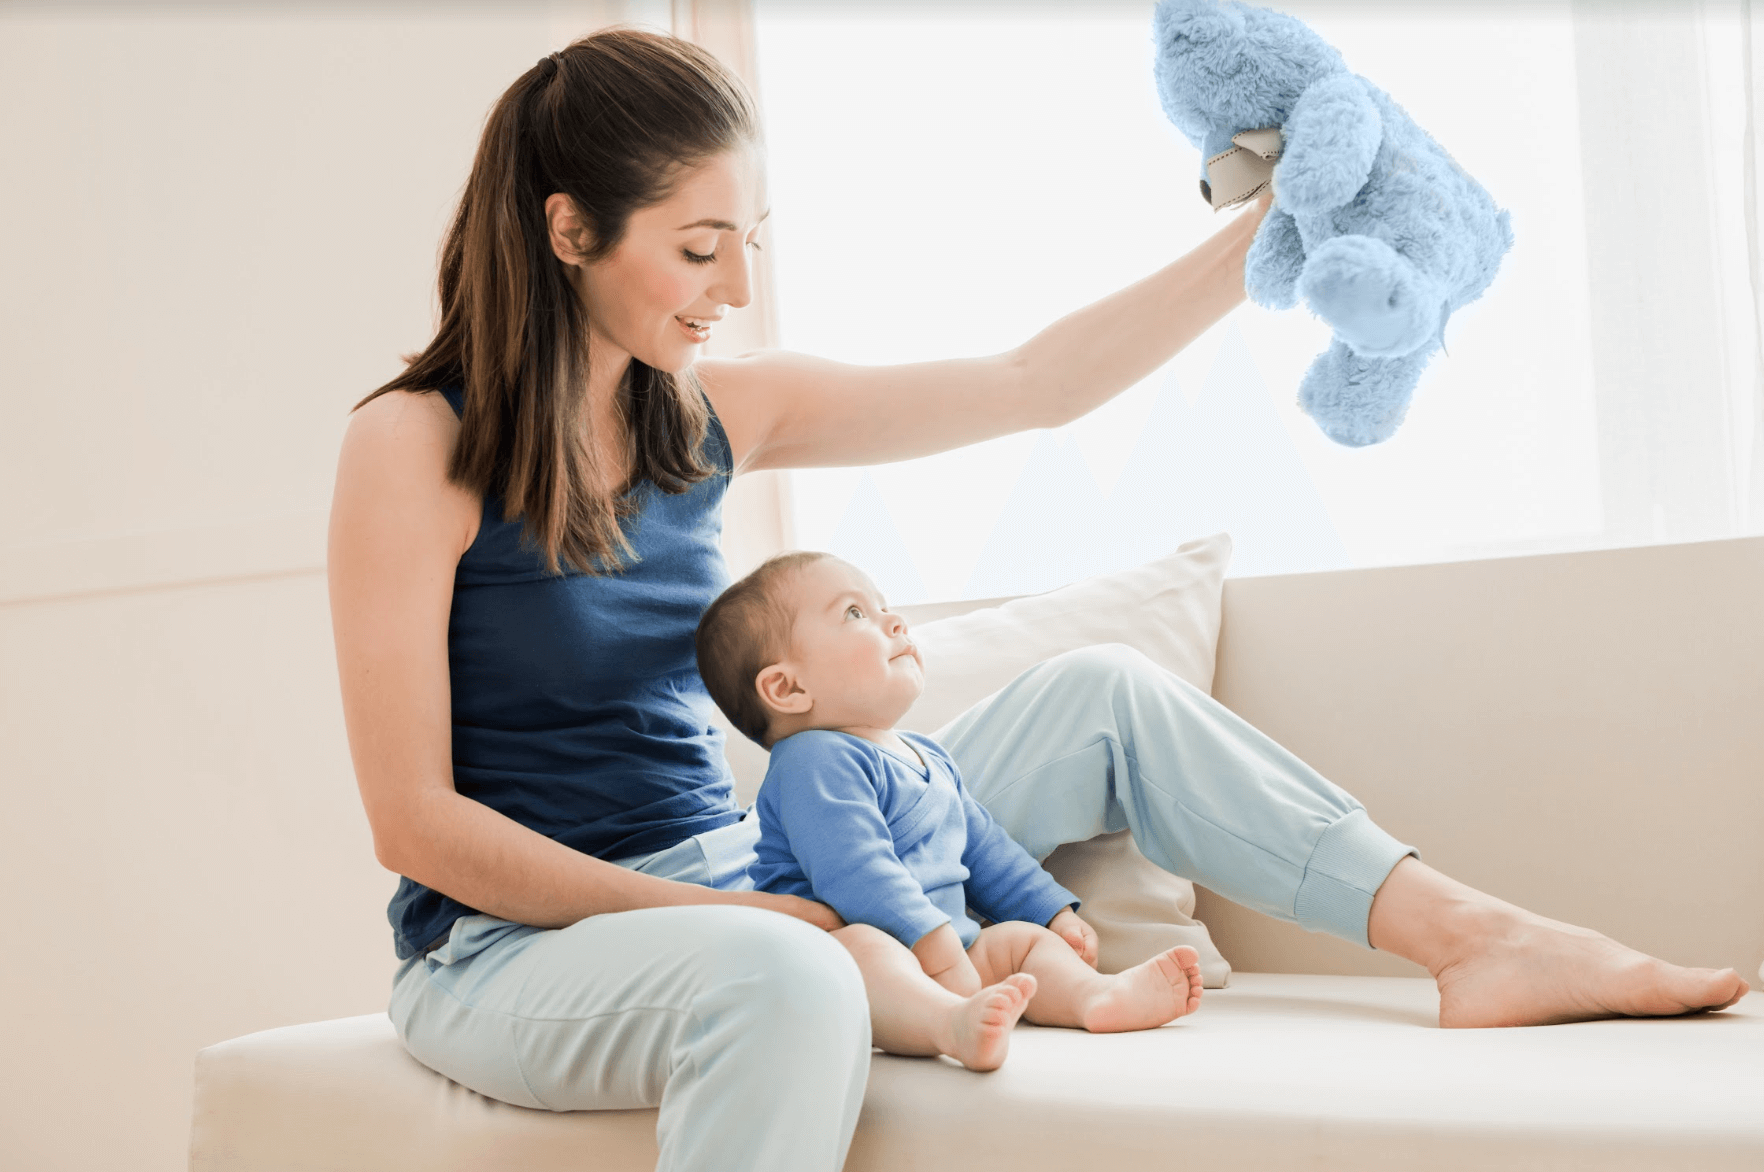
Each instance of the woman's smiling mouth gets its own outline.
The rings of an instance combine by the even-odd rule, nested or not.
[[[712,326],[717,319],[701,319],[676,316],[674,320],[679,324],[683,332],[695,343],[702,343],[709,339]]]

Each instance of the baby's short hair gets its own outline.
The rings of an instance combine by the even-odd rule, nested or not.
[[[795,571],[808,564],[834,555],[818,551],[789,551],[770,558],[720,594],[705,611],[695,631],[695,649],[698,668],[711,697],[739,732],[769,750],[770,713],[759,697],[755,682],[759,671],[785,654],[795,616],[791,607],[779,598],[781,584]]]

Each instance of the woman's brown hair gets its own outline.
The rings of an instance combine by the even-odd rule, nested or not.
[[[589,574],[619,570],[634,554],[620,523],[641,501],[606,490],[589,432],[585,385],[589,361],[586,313],[549,241],[544,202],[553,192],[569,195],[593,232],[592,263],[610,254],[622,240],[632,211],[664,201],[683,172],[723,152],[760,141],[755,106],[744,86],[707,52],[681,39],[636,29],[614,28],[593,34],[540,61],[505,92],[490,113],[439,263],[440,327],[426,350],[407,358],[407,369],[356,405],[393,390],[424,392],[459,384],[464,394],[460,436],[447,471],[451,480],[481,495],[500,494],[507,519],[524,518],[524,532],[555,574],[563,563]],[[666,493],[680,493],[717,471],[702,455],[710,411],[696,379],[654,369],[632,358],[617,397],[633,460],[633,485],[646,478]]]

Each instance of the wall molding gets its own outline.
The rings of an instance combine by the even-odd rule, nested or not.
[[[0,548],[0,607],[200,585],[236,580],[275,578],[324,571],[328,510],[321,509],[146,532],[135,532]]]

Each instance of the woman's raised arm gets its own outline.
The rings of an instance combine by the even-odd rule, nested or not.
[[[1243,261],[1269,201],[1266,196],[1199,246],[1153,275],[1054,322],[1013,351],[988,357],[876,367],[848,365],[781,351],[766,351],[734,359],[702,359],[696,367],[729,436],[738,470],[887,463],[935,453],[1030,428],[1059,426],[1085,414],[1151,374],[1244,299]]]
[[[637,873],[568,848],[459,793],[453,788],[447,631],[455,566],[476,532],[481,507],[476,497],[448,481],[445,471],[459,425],[440,396],[390,392],[359,408],[350,422],[341,451],[330,522],[328,568],[333,627],[350,748],[378,859],[385,867],[490,915],[539,927],[562,927],[597,913],[676,904],[747,903],[785,912],[830,930],[842,924],[830,910],[810,901],[745,892],[723,892]]]

